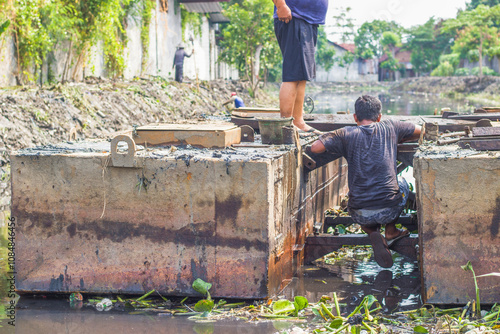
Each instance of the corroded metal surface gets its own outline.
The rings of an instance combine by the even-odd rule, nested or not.
[[[419,234],[422,282],[422,295],[424,302],[436,304],[463,304],[475,298],[475,291],[472,273],[460,269],[470,260],[477,276],[499,271],[500,265],[500,153],[480,153],[470,150],[460,150],[456,145],[444,147],[426,147],[417,153],[414,162],[419,222]],[[496,277],[482,277],[477,279],[480,290],[482,303],[494,303],[500,300],[500,279]]]
[[[190,284],[198,277],[213,284],[211,295],[219,297],[264,298],[275,295],[288,281],[301,263],[301,247],[314,222],[323,220],[323,210],[334,204],[345,189],[345,165],[335,162],[307,174],[303,172],[299,150],[292,148],[286,151],[245,149],[221,151],[196,150],[144,150],[136,152],[134,168],[112,167],[109,152],[96,145],[82,149],[68,147],[62,150],[56,147],[19,152],[12,155],[12,212],[19,224],[17,243],[17,289],[21,292],[101,292],[141,294],[152,289],[168,295],[196,295]]]

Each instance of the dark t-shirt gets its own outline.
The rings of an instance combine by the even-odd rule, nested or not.
[[[178,65],[182,66],[184,62],[184,57],[190,57],[191,55],[192,54],[187,54],[185,50],[182,48],[180,48],[176,50],[174,58],[174,65]]]
[[[325,20],[328,7],[328,0],[286,0],[285,2],[290,9],[292,13],[292,17],[300,18],[310,24],[325,24]],[[274,18],[277,18],[276,12],[276,8],[275,6]]]
[[[387,120],[385,121],[364,126],[350,126],[320,136],[319,140],[325,145],[327,152],[344,157],[348,163],[349,208],[356,209],[378,209],[396,206],[401,200],[396,174],[397,170],[397,144],[412,135],[415,130],[415,125],[407,122]]]

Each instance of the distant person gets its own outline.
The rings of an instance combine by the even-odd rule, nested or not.
[[[194,53],[194,49],[193,49],[191,54],[187,54],[187,53],[184,49],[184,44],[180,43],[177,48],[174,58],[173,69],[175,66],[175,80],[178,82],[182,83],[183,79],[183,72],[184,58],[186,57],[190,57]]]
[[[418,139],[422,128],[409,122],[391,120],[381,121],[381,101],[375,97],[364,95],[356,100],[354,119],[357,125],[345,127],[322,135],[306,151],[315,154],[332,154],[338,157],[344,157],[348,163],[348,183],[349,191],[348,210],[354,222],[360,225],[364,232],[368,234],[372,245],[376,262],[384,268],[392,267],[393,263],[389,247],[393,243],[400,239],[409,235],[409,231],[396,228],[396,222],[404,208],[409,194],[409,187],[404,178],[397,179],[397,146],[400,142]],[[385,238],[379,233],[381,225],[385,225]]]
[[[325,19],[328,7],[328,0],[272,0],[275,4],[274,25],[275,34],[283,57],[282,74],[282,83],[279,95],[281,117],[294,117],[293,123],[301,132],[322,133],[307,125],[303,118],[303,107],[306,83],[316,77],[315,51],[319,24],[325,24]]]
[[[223,103],[223,105],[226,105],[232,102],[234,102],[234,107],[237,108],[245,107],[245,105],[242,99],[242,98],[239,97],[236,92],[232,92],[231,94],[231,98]]]

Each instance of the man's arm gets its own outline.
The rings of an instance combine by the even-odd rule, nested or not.
[[[415,125],[415,129],[413,133],[410,137],[404,139],[402,142],[413,141],[418,140],[420,138],[422,130],[422,127],[418,125]]]
[[[311,152],[315,153],[316,154],[324,153],[326,151],[326,147],[324,145],[320,140],[317,140],[312,144],[311,148]]]
[[[287,5],[285,1],[286,0],[272,0],[275,5],[277,9],[277,15],[279,20],[284,22],[288,24],[291,19],[292,21],[292,14],[290,9]]]

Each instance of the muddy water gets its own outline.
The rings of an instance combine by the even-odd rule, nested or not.
[[[381,113],[395,115],[430,115],[434,114],[435,110],[439,111],[443,108],[449,108],[454,111],[463,112],[471,110],[471,107],[467,101],[463,100],[457,100],[441,97],[435,94],[419,95],[411,94],[407,93],[395,94],[368,91],[356,92],[334,93],[326,91],[322,91],[307,94],[314,100],[314,108],[313,113],[336,113],[340,111],[350,111],[352,114],[354,110],[354,103],[359,96],[365,94],[376,96],[381,100],[383,108]]]
[[[16,308],[16,333],[108,333],[112,332],[127,333],[149,332],[174,333],[281,333],[285,330],[290,330],[295,327],[305,327],[308,325],[279,321],[248,322],[234,318],[210,323],[196,323],[182,316],[135,312],[131,313],[120,311],[99,312],[92,307],[71,308],[66,298],[47,298],[43,295],[34,297],[21,297]],[[305,296],[310,302],[317,302],[323,296],[332,296],[335,291],[343,305],[341,310],[344,314],[353,310],[361,301],[365,295],[374,294],[381,304],[385,313],[389,313],[416,308],[420,305],[420,277],[417,263],[393,253],[394,265],[390,270],[380,268],[373,260],[370,253],[361,258],[348,258],[332,265],[321,264],[305,266],[298,275],[284,290],[280,296],[293,300],[293,296]],[[9,319],[2,319],[0,333],[7,333],[14,328],[5,323]]]

